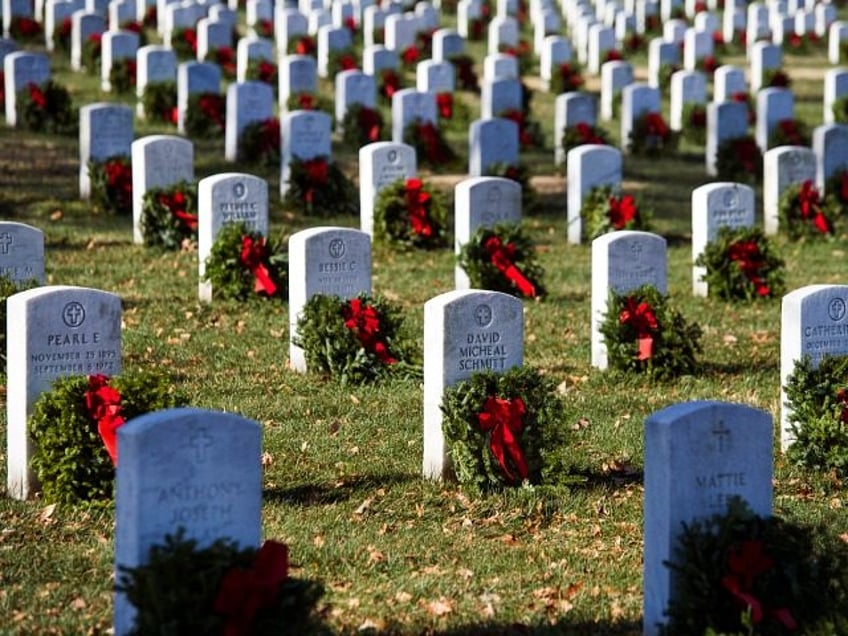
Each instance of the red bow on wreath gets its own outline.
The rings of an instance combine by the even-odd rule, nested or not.
[[[28,86],[29,95],[32,102],[40,109],[44,110],[47,106],[47,100],[45,94],[37,84],[33,83],[29,83]]]
[[[423,182],[417,178],[412,178],[406,180],[405,189],[405,198],[411,225],[413,230],[417,235],[428,238],[432,236],[433,231],[428,216],[428,209],[431,195],[423,190]]]
[[[306,173],[307,187],[304,194],[304,198],[307,203],[313,203],[315,188],[326,184],[329,178],[328,165],[325,160],[320,158],[305,161],[304,166]]]
[[[585,122],[579,122],[575,125],[575,129],[581,139],[581,143],[586,144],[604,144],[606,143],[601,137],[597,135],[593,127]]]
[[[517,481],[507,464],[507,456],[518,472],[518,475],[522,481],[528,478],[528,467],[517,437],[523,430],[523,417],[527,411],[522,398],[504,399],[489,396],[484,404],[483,411],[478,414],[478,422],[480,429],[484,432],[491,431],[490,440],[490,449],[508,478],[513,481]]]
[[[765,265],[758,246],[755,241],[739,241],[729,246],[727,253],[729,259],[737,263],[745,276],[755,287],[757,295],[764,297],[770,295],[770,289],[766,284],[764,279],[758,275],[758,271]]]
[[[798,202],[801,218],[805,220],[811,219],[814,226],[822,233],[829,233],[831,229],[827,219],[821,209],[819,193],[813,185],[811,180],[807,180],[802,183],[798,196]]]
[[[265,542],[257,553],[251,569],[233,568],[226,573],[220,583],[214,605],[214,611],[225,617],[224,636],[243,636],[253,633],[253,626],[256,615],[259,611],[275,602],[278,597],[281,584],[288,578],[288,547],[284,544],[270,540]]]
[[[659,113],[648,113],[645,118],[646,128],[646,134],[649,136],[655,136],[664,139],[669,135],[669,129],[667,124]]]
[[[492,264],[512,282],[513,282],[522,294],[527,297],[536,297],[536,289],[532,282],[526,278],[513,261],[515,254],[515,248],[514,244],[510,243],[503,245],[500,239],[496,236],[492,236],[485,240],[483,246],[490,257]]]
[[[242,241],[242,250],[240,256],[240,260],[241,264],[248,268],[255,276],[254,292],[259,293],[265,293],[272,297],[277,292],[277,287],[270,275],[270,273],[265,264],[267,254],[266,241],[264,237],[255,240],[249,236],[243,236]]]
[[[398,361],[391,356],[385,343],[380,334],[380,322],[378,313],[373,306],[363,304],[359,298],[353,298],[344,305],[342,313],[345,320],[345,327],[355,331],[357,337],[364,348],[375,354],[380,361],[386,364],[393,364]]]
[[[116,433],[118,428],[126,422],[121,413],[121,396],[118,390],[113,387],[109,386],[109,378],[103,374],[89,375],[89,389],[84,395],[86,406],[90,416],[97,424],[98,432],[114,465],[117,466],[117,446]]]
[[[630,223],[636,219],[638,212],[634,197],[630,195],[619,197],[612,195],[608,201],[608,217],[611,224],[616,230],[622,230]]]
[[[625,302],[625,307],[620,314],[620,324],[629,326],[637,333],[638,351],[637,360],[646,360],[651,358],[653,354],[653,337],[652,332],[658,331],[658,324],[653,309],[647,302],[638,303],[634,297],[628,297]]]
[[[439,112],[439,116],[443,119],[452,119],[453,105],[453,97],[452,93],[444,92],[436,94],[436,101]]]
[[[382,120],[378,111],[364,106],[362,106],[359,112],[358,123],[360,128],[364,133],[366,139],[371,142],[379,142],[382,124]]]
[[[163,194],[159,196],[159,202],[167,207],[170,212],[185,225],[188,229],[193,231],[197,229],[198,225],[198,219],[197,215],[192,214],[186,211],[186,198],[183,192],[177,191],[171,195]]]

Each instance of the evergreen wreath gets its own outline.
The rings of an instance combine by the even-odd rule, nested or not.
[[[42,27],[40,23],[31,17],[19,15],[13,15],[10,20],[9,33],[11,38],[17,42],[33,44],[41,40],[42,31]]]
[[[704,146],[706,142],[706,136],[707,116],[705,104],[697,102],[688,102],[683,105],[681,120],[683,125],[682,134],[682,138],[695,145]]]
[[[273,61],[262,58],[251,58],[248,61],[245,77],[248,80],[260,81],[268,84],[276,90],[278,85],[278,66]]]
[[[163,375],[137,371],[124,373],[110,378],[103,376],[67,376],[57,379],[49,390],[39,396],[28,421],[28,431],[36,449],[31,460],[31,467],[41,483],[44,501],[73,504],[86,501],[111,500],[113,495],[114,464],[111,455],[116,452],[115,431],[121,424],[143,414],[180,405],[185,401],[175,392],[173,380]]]
[[[562,401],[552,380],[531,366],[520,366],[501,373],[485,371],[475,373],[468,379],[446,389],[442,399],[442,427],[448,452],[456,479],[461,485],[479,493],[515,486],[563,483],[568,464],[569,435]]]
[[[783,192],[779,201],[779,228],[787,233],[791,239],[831,237],[834,233],[834,224],[839,214],[839,207],[834,199],[829,197],[823,200],[811,179],[788,186]]]
[[[521,148],[540,148],[544,146],[544,136],[540,124],[529,116],[529,113],[522,110],[512,109],[508,109],[497,114],[498,117],[512,121],[518,125],[519,141]]]
[[[304,55],[313,57],[317,57],[317,43],[313,37],[306,35],[299,35],[289,39],[287,45],[287,53],[290,54]]]
[[[60,23],[55,26],[52,36],[53,39],[54,49],[65,53],[69,53],[71,49],[71,43],[72,21],[70,16],[66,16]]]
[[[565,127],[561,142],[564,153],[566,157],[570,150],[579,146],[587,144],[610,145],[609,135],[602,127],[584,122],[580,122],[572,126]]]
[[[160,635],[165,627],[173,634],[249,634],[259,636],[282,634],[322,634],[314,609],[324,590],[319,582],[289,578],[288,547],[275,541],[266,541],[261,548],[240,548],[237,543],[221,538],[202,550],[195,539],[185,539],[185,528],[178,528],[175,535],[165,535],[164,544],[151,546],[148,562],[134,568],[121,567],[115,589],[124,593],[137,611],[132,634],[139,636]]]
[[[744,299],[749,301],[758,298],[772,298],[781,297],[785,289],[784,278],[784,260],[778,256],[772,244],[760,229],[751,227],[735,228],[721,227],[715,241],[709,243],[696,260],[695,265],[707,268],[702,280],[709,285],[709,295],[726,300]]]
[[[474,69],[474,60],[470,55],[464,54],[455,54],[448,56],[448,61],[451,62],[454,68],[457,86],[457,90],[463,91],[467,91],[475,93],[479,92],[478,77]]]
[[[336,378],[341,384],[360,384],[380,379],[389,375],[416,378],[421,376],[420,354],[415,351],[414,342],[407,332],[399,306],[381,297],[362,293],[355,298],[344,300],[334,296],[314,295],[305,305],[297,323],[297,332],[293,343],[304,349],[308,371]]]
[[[405,179],[401,178],[381,189],[376,198],[374,205],[373,219],[375,240],[415,248],[427,248],[444,247],[446,243],[446,211],[441,194],[417,178]]]
[[[354,48],[346,48],[344,49],[336,49],[329,52],[328,56],[327,69],[328,77],[334,79],[339,72],[349,70],[355,70],[359,68],[359,62]]]
[[[188,99],[188,103],[184,118],[184,128],[188,136],[198,138],[213,135],[219,135],[224,132],[226,123],[226,99],[221,95],[214,92],[192,93]]]
[[[287,276],[288,259],[284,240],[278,240],[269,246],[261,233],[250,231],[243,222],[222,226],[207,258],[205,270],[205,280],[212,284],[214,297],[243,301],[256,296],[281,298],[288,298]]]
[[[302,110],[315,110],[330,113],[334,113],[334,106],[331,101],[324,97],[308,91],[304,91],[291,94],[287,100],[287,108],[289,111]]]
[[[384,68],[379,71],[378,80],[378,93],[383,103],[391,106],[392,100],[394,93],[403,88],[403,81],[398,72],[394,69],[388,68]]]
[[[761,634],[769,636],[785,636],[791,634],[822,635],[844,633],[848,628],[848,547],[823,526],[800,525],[777,516],[761,517],[753,513],[741,499],[734,497],[729,503],[727,512],[684,525],[671,562],[667,562],[674,581],[674,594],[667,611],[669,621],[664,632],[668,636],[691,636],[695,634]]]
[[[471,120],[471,111],[466,102],[451,92],[441,92],[436,94],[436,104],[439,127],[448,128],[460,131],[466,131]]]
[[[172,32],[170,45],[179,60],[195,60],[197,53],[197,34],[195,28],[185,27],[176,27]]]
[[[238,157],[240,161],[255,163],[272,166],[279,165],[280,159],[281,131],[279,118],[271,117],[267,119],[252,122],[245,126],[240,135],[238,146]]]
[[[83,68],[90,74],[97,75],[98,73],[102,55],[102,33],[91,33],[83,44],[81,54],[81,63]]]
[[[848,96],[844,96],[835,100],[832,105],[832,110],[834,117],[834,122],[842,124],[848,123]]]
[[[290,164],[290,172],[288,186],[284,202],[289,207],[295,209],[304,215],[323,217],[358,213],[358,202],[356,188],[338,165],[324,155],[307,160],[293,158]]]
[[[633,195],[617,193],[615,187],[608,185],[593,187],[583,199],[581,210],[583,233],[587,241],[612,231],[625,230],[633,230],[650,231],[650,224],[651,212],[640,205]]]
[[[135,89],[137,78],[137,67],[135,58],[122,58],[117,60],[113,60],[109,75],[110,86],[113,91],[119,94],[129,93]]]
[[[175,82],[167,81],[147,83],[144,88],[142,98],[142,105],[145,117],[148,121],[174,124],[178,123],[177,88]]]
[[[522,204],[522,211],[524,215],[529,215],[536,211],[538,204],[535,189],[530,181],[531,175],[529,169],[525,163],[511,164],[503,162],[495,162],[487,166],[484,171],[484,176],[494,176],[507,178],[516,182],[521,186]]]
[[[343,142],[348,148],[357,149],[363,146],[383,139],[384,122],[383,117],[378,109],[365,106],[359,103],[355,103],[348,106],[342,122]]]
[[[712,78],[716,69],[722,65],[722,62],[714,55],[708,55],[697,60],[696,65],[696,70],[698,70],[705,74],[708,78]]]
[[[720,179],[730,181],[757,181],[762,175],[762,154],[754,138],[749,135],[729,138],[721,142],[718,148],[716,158],[716,170]]]
[[[183,181],[165,188],[153,188],[145,192],[143,197],[140,224],[145,245],[163,247],[167,249],[179,249],[185,241],[195,241],[197,236],[197,208],[196,185]]]
[[[700,340],[702,333],[700,326],[695,323],[688,323],[679,311],[671,307],[666,296],[650,285],[645,285],[621,295],[610,291],[606,314],[600,327],[607,349],[609,366],[617,371],[645,373],[653,379],[666,380],[694,373],[696,366],[696,354],[701,352]]]
[[[796,362],[785,386],[787,404],[792,409],[789,419],[791,432],[795,440],[788,448],[787,455],[791,460],[810,469],[822,471],[833,471],[842,479],[848,477],[848,387],[848,355],[834,355],[825,354],[815,369],[809,354]]]
[[[31,279],[23,281],[15,281],[6,276],[0,275],[0,359],[2,362],[0,369],[5,375],[7,358],[6,351],[7,342],[6,339],[7,309],[6,302],[8,297],[25,290],[39,286],[37,279]]]
[[[22,90],[17,93],[17,105],[20,123],[24,129],[36,132],[70,136],[78,134],[79,117],[78,112],[72,105],[70,94],[67,89],[51,80],[41,85],[31,83]]]
[[[546,292],[543,282],[544,270],[536,259],[535,245],[522,225],[502,223],[491,227],[480,227],[467,242],[462,245],[457,259],[458,263],[466,273],[473,288],[504,292],[520,297],[536,298],[544,296]]]
[[[848,167],[843,166],[835,171],[831,176],[827,178],[825,185],[826,201],[833,209],[838,210],[837,214],[840,217],[848,213]]]
[[[224,45],[208,51],[205,61],[217,64],[220,67],[223,78],[230,80],[235,80],[237,72],[236,54],[233,47]]]
[[[519,76],[523,77],[530,74],[533,64],[533,53],[532,48],[528,41],[524,39],[520,39],[516,45],[502,44],[499,45],[499,52],[516,58],[518,63],[519,71]]]
[[[766,69],[763,71],[762,84],[763,89],[771,87],[776,88],[789,88],[791,84],[791,80],[787,74],[780,68],[773,69]]]
[[[438,127],[431,122],[418,119],[408,124],[404,132],[404,142],[415,148],[419,164],[424,165],[435,171],[447,169],[448,165],[456,160],[457,155],[447,142]]]
[[[630,134],[628,150],[632,155],[660,156],[666,155],[676,150],[678,140],[660,113],[652,112],[646,112],[635,118]]]
[[[661,63],[658,74],[658,86],[663,94],[667,95],[670,90],[671,82],[671,76],[682,68],[677,64],[665,62],[667,63]]]
[[[585,80],[581,73],[579,65],[573,62],[563,62],[555,66],[552,70],[552,76],[550,82],[550,92],[556,95],[579,90],[585,84]]]
[[[810,143],[810,135],[809,130],[805,123],[799,120],[793,119],[786,119],[778,122],[771,134],[769,147],[772,148],[786,145],[801,146],[808,146]]]
[[[116,155],[102,161],[89,161],[88,172],[91,186],[90,193],[91,202],[97,210],[122,215],[128,215],[132,213],[132,172],[130,158],[124,155]]]

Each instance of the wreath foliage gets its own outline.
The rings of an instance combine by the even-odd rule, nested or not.
[[[44,501],[72,504],[85,501],[111,500],[113,495],[114,466],[99,434],[97,422],[92,418],[87,407],[85,394],[89,389],[89,377],[76,375],[57,379],[50,390],[43,393],[35,402],[28,424],[28,431],[35,448],[30,465],[41,483]],[[176,406],[185,402],[175,391],[174,381],[164,375],[145,372],[125,372],[109,379],[109,385],[120,392],[121,414],[126,421],[143,414]]]
[[[741,299],[749,301],[758,298],[771,297],[781,297],[785,289],[784,276],[785,263],[761,229],[752,227],[733,228],[721,226],[715,241],[709,243],[698,257],[694,265],[707,268],[702,280],[707,283],[710,296],[728,300]]]
[[[116,589],[125,594],[137,611],[133,633],[138,636],[162,634],[166,626],[169,634],[223,634],[226,618],[213,610],[223,579],[232,568],[251,569],[257,554],[256,548],[241,549],[235,542],[219,539],[206,548],[199,548],[196,540],[186,539],[184,529],[179,527],[175,535],[166,535],[163,545],[153,545],[146,563],[134,568],[120,568]],[[308,634],[320,633],[318,620],[313,611],[324,591],[321,583],[287,577],[283,581],[273,602],[258,611],[250,633],[258,636],[287,633]]]
[[[579,90],[585,84],[585,80],[582,75],[580,65],[574,62],[564,62],[555,65],[552,70],[550,84],[550,92],[556,95]]]
[[[279,119],[274,117],[263,120],[254,121],[245,126],[240,135],[238,146],[238,156],[241,161],[256,163],[272,166],[279,165],[280,159],[281,132]]]
[[[89,161],[88,168],[90,182],[91,186],[90,191],[91,201],[96,209],[110,213],[124,215],[132,213],[132,181],[131,162],[129,157],[122,155],[116,155],[102,161]]]
[[[716,168],[719,178],[729,181],[758,181],[762,176],[762,154],[754,138],[748,134],[743,136],[728,138],[721,142],[718,148],[716,158]]]
[[[444,247],[446,243],[446,231],[447,217],[446,208],[441,193],[425,184],[419,179],[405,179],[401,178],[381,189],[378,194],[374,204],[373,220],[375,240],[413,248],[425,248]],[[418,193],[416,200],[421,202],[420,207],[424,215],[420,227],[413,224],[409,198],[414,195],[415,185]]]
[[[196,185],[183,181],[166,188],[152,188],[143,195],[140,223],[144,243],[149,246],[159,246],[169,249],[179,249],[185,240],[196,240],[197,232],[197,204]]]
[[[379,109],[367,107],[359,103],[348,105],[342,122],[343,138],[343,143],[350,148],[357,149],[365,145],[383,140],[384,134],[384,119]]]
[[[263,289],[257,290],[257,278],[250,266],[243,257],[245,238],[249,238],[252,243],[264,242],[264,238],[259,232],[251,231],[244,223],[233,223],[222,226],[207,258],[205,270],[205,280],[211,283],[215,297],[243,301],[253,297],[275,297],[284,299],[288,297],[288,257],[286,247],[287,243],[281,237],[271,244],[266,244],[262,264],[276,289],[272,295]]]
[[[651,226],[650,221],[652,215],[651,211],[640,206],[633,195],[619,194],[613,186],[607,185],[593,187],[583,199],[581,210],[583,233],[587,241],[612,231],[625,230],[633,230],[650,231]]]
[[[440,170],[445,170],[449,165],[456,160],[457,156],[437,126],[430,122],[417,119],[407,125],[404,131],[404,143],[414,146],[419,164],[425,165],[435,171]]]
[[[475,373],[468,379],[444,390],[441,408],[443,413],[442,428],[453,470],[459,483],[473,491],[480,493],[510,486],[535,485],[559,485],[568,481],[567,474],[569,463],[569,431],[566,421],[564,405],[557,393],[555,383],[531,366],[520,366],[501,373],[490,371]],[[491,449],[492,434],[481,430],[478,418],[490,397],[509,400],[520,398],[525,407],[520,434],[516,436],[527,465],[527,483],[521,480],[512,457],[504,460],[512,475],[506,473]]]
[[[809,146],[810,142],[810,134],[808,126],[802,121],[795,119],[786,119],[778,122],[771,134],[769,146],[770,148],[788,145]]]
[[[354,185],[337,164],[325,156],[305,161],[296,158],[291,161],[289,184],[284,203],[307,216],[319,216],[323,217],[358,213],[358,202],[357,191]]]
[[[51,79],[40,85],[32,83],[17,93],[17,105],[19,116],[19,121],[22,127],[30,131],[69,136],[78,134],[79,118],[78,111],[73,107],[70,94],[66,88]]]
[[[504,274],[493,262],[492,255],[486,247],[488,241],[494,237],[511,255],[510,261],[530,283],[535,289],[535,297],[545,296],[544,277],[544,270],[537,260],[535,245],[522,224],[499,223],[492,227],[480,227],[466,243],[462,245],[457,259],[460,266],[466,273],[473,288],[504,292],[520,297],[524,296],[519,286]]]
[[[219,135],[224,132],[226,123],[226,99],[220,94],[214,92],[192,93],[188,99],[187,108],[184,117],[184,127],[187,135],[191,137],[205,137],[211,135]]]
[[[659,113],[651,112],[646,112],[636,118],[631,129],[628,148],[629,152],[634,155],[663,156],[675,151],[678,143],[678,136],[672,132],[668,125]]]
[[[832,110],[834,117],[834,122],[843,124],[848,122],[848,96],[844,96],[835,100],[832,105]]]
[[[297,333],[293,343],[304,349],[308,371],[336,378],[343,384],[361,384],[389,376],[419,378],[422,373],[420,355],[407,329],[399,306],[379,296],[362,293],[348,302],[335,296],[315,295],[307,302],[297,323]],[[362,308],[373,307],[377,314],[379,339],[385,346],[387,353],[397,362],[387,363],[381,360],[377,353],[364,345],[354,330],[346,326],[345,312],[356,300]]]
[[[795,183],[787,187],[781,195],[779,202],[779,228],[795,240],[803,237],[810,238],[817,238],[830,237],[834,234],[834,225],[840,215],[841,207],[833,197],[822,197],[813,184],[811,180],[799,183]]]
[[[290,94],[286,102],[288,111],[303,110],[314,110],[334,114],[334,104],[324,96],[307,91],[302,91]]]
[[[177,124],[177,87],[175,82],[166,81],[164,82],[152,82],[145,85],[142,97],[142,105],[146,120],[153,122],[163,122]]]
[[[135,58],[122,58],[117,60],[113,60],[109,75],[110,86],[113,91],[120,94],[128,93],[136,88],[137,67]]]
[[[567,157],[568,152],[572,149],[582,145],[589,144],[610,145],[610,139],[606,130],[599,126],[590,124],[584,122],[580,122],[575,125],[565,127],[561,142],[564,154]]]
[[[697,366],[696,355],[701,352],[700,338],[703,332],[697,323],[688,323],[679,311],[670,305],[668,298],[651,285],[645,285],[621,295],[610,290],[606,314],[600,327],[606,345],[609,366],[618,371],[644,373],[655,379],[666,380],[694,373]],[[656,327],[647,334],[642,334],[631,322],[622,320],[622,312],[640,307],[645,302],[656,320]],[[650,357],[641,360],[639,338],[649,334],[653,341],[653,351]]]
[[[796,362],[785,387],[787,403],[792,409],[789,420],[792,434],[795,440],[788,448],[787,455],[791,460],[814,470],[833,470],[842,478],[848,476],[848,395],[845,390],[848,385],[848,355],[824,355],[815,368],[809,355]]]
[[[706,131],[707,119],[706,108],[703,103],[695,102],[688,102],[684,104],[681,117],[683,126],[682,133],[682,138],[695,145],[703,146],[706,142]]]
[[[676,546],[672,562],[665,564],[670,568],[674,583],[674,595],[668,607],[669,622],[664,633],[668,636],[690,636],[696,634],[760,634],[774,636],[802,633],[810,636],[845,633],[848,624],[848,547],[823,526],[805,526],[775,516],[761,517],[753,513],[741,499],[735,498],[729,502],[727,513],[686,524]]]

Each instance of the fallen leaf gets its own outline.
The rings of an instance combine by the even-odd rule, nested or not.
[[[318,548],[322,548],[325,544],[325,538],[321,535],[315,535],[313,538],[313,545]]]
[[[51,221],[58,221],[62,219],[63,217],[63,211],[61,210],[56,210],[51,213],[50,217],[49,217]]]
[[[352,394],[349,396],[352,403],[356,405],[360,404],[360,399],[356,396]]]
[[[737,337],[731,334],[725,334],[723,337],[723,342],[726,344],[731,345],[736,343],[738,339],[737,338]]]
[[[381,620],[375,621],[369,618],[365,618],[367,619],[358,627],[358,631],[369,631],[373,630],[382,631],[385,627],[385,622]]]
[[[264,467],[272,465],[274,461],[273,457],[268,451],[262,453],[261,460],[261,465]]]
[[[369,552],[369,563],[379,563],[385,561],[386,557],[384,553],[378,550],[373,546],[369,545],[367,548]]]
[[[460,568],[457,572],[458,575],[463,578],[469,579],[473,577],[473,571],[467,568]]]
[[[366,498],[360,505],[353,513],[355,515],[363,515],[370,507],[373,501],[373,498]]]
[[[411,594],[401,590],[396,593],[394,599],[401,603],[408,603],[412,598]]]
[[[426,610],[432,615],[438,617],[444,616],[452,612],[453,608],[449,599],[443,598],[426,603]]]
[[[80,610],[84,609],[87,605],[85,601],[82,597],[77,597],[71,601],[70,605],[71,609]]]
[[[590,421],[586,418],[581,418],[572,426],[572,430],[579,431],[585,429],[589,427]]]
[[[56,503],[46,506],[42,511],[40,517],[41,521],[45,522],[50,520],[56,508]]]

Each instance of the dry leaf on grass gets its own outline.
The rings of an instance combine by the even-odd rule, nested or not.
[[[438,617],[442,617],[452,612],[453,608],[450,599],[443,597],[442,598],[426,602],[425,606],[429,614]]]

